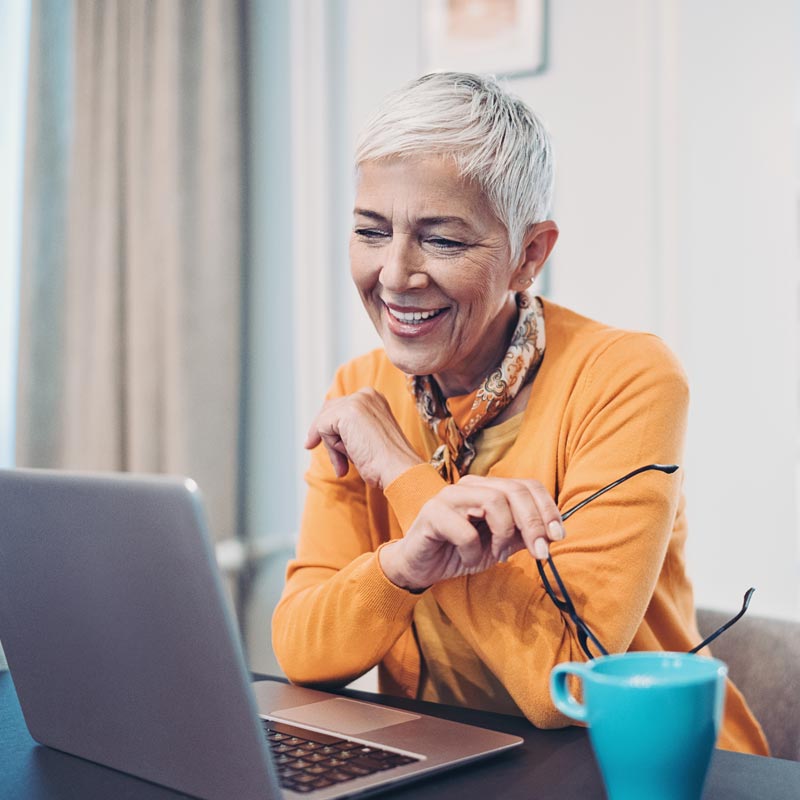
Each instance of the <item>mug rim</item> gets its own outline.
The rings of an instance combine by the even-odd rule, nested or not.
[[[592,680],[606,684],[624,686],[633,689],[651,690],[657,688],[702,683],[720,676],[727,678],[728,668],[726,663],[714,657],[675,651],[632,651],[624,653],[618,653],[600,656],[582,664],[590,671]],[[690,661],[708,666],[708,670],[701,675],[682,675],[678,673],[666,680],[655,679],[650,683],[639,685],[630,682],[632,675],[620,675],[608,674],[597,670],[596,666],[618,661],[643,661],[655,659],[676,659],[682,661]]]

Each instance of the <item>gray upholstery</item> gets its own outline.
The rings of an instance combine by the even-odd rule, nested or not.
[[[713,655],[728,664],[730,677],[741,691],[765,731],[774,757],[800,761],[800,622],[754,616],[748,613],[710,645]],[[698,608],[698,625],[703,636],[707,636],[730,618],[731,614]]]

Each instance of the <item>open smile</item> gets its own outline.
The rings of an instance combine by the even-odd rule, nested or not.
[[[389,313],[400,322],[414,324],[430,319],[444,312],[447,308],[441,308],[432,310],[418,311],[401,311],[387,306]]]
[[[437,327],[440,320],[449,310],[448,306],[432,309],[392,307],[384,303],[388,328],[394,334],[405,338],[425,335]]]

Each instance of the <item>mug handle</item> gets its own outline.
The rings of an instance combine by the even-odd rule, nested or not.
[[[571,674],[582,680],[589,676],[589,671],[585,664],[578,662],[566,662],[555,666],[551,672],[550,679],[550,689],[551,697],[556,708],[565,715],[579,722],[586,722],[588,716],[586,706],[577,701],[567,687],[567,679]]]

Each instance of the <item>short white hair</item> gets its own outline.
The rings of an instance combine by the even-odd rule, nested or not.
[[[504,90],[493,77],[457,72],[439,72],[425,75],[388,96],[364,128],[356,144],[356,167],[367,161],[394,158],[443,155],[453,158],[461,175],[476,182],[485,194],[494,212],[507,230],[512,260],[516,261],[521,254],[524,236],[533,224],[547,219],[552,201],[554,174],[552,147],[548,133],[539,119],[523,101]]]

